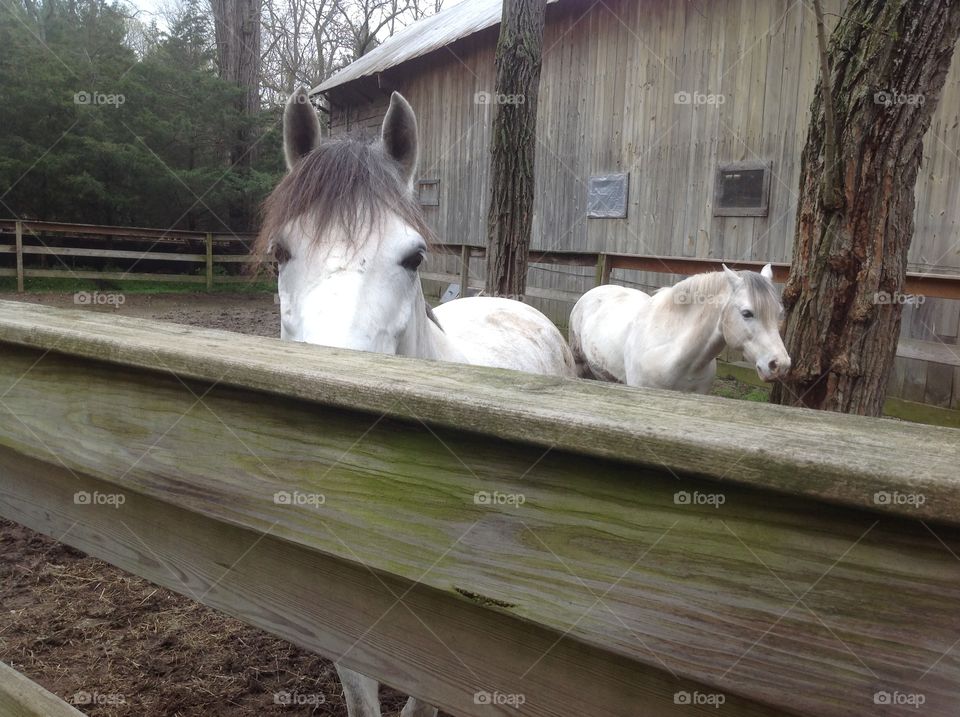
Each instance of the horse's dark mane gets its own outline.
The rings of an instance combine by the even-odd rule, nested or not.
[[[429,242],[433,233],[426,224],[418,204],[400,175],[400,166],[385,154],[379,142],[367,142],[354,139],[327,140],[298,161],[263,203],[261,230],[254,246],[254,252],[262,257],[282,243],[281,231],[290,221],[309,216],[316,232],[311,241],[319,244],[331,229],[341,228],[354,242],[369,235],[370,230],[386,211],[395,212]]]

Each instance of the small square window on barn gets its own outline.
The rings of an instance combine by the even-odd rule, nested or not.
[[[772,163],[767,161],[745,161],[719,164],[717,172],[713,216],[767,216],[769,207],[769,198]]]
[[[418,181],[417,193],[420,205],[425,206],[439,206],[440,202],[439,179],[423,179]]]
[[[629,179],[629,173],[607,175],[597,175],[589,177],[588,182],[587,216],[591,218],[625,218],[627,214],[627,206]]]

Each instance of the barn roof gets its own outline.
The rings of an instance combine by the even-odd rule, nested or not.
[[[388,39],[381,45],[344,68],[310,91],[312,94],[329,90],[365,76],[370,76],[450,44],[455,41],[499,24],[502,13],[502,0],[463,0],[458,3],[405,28]],[[549,5],[559,0],[548,0]]]

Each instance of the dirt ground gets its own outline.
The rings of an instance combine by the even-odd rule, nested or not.
[[[0,520],[0,659],[93,717],[314,715],[345,717],[340,685],[331,663],[306,651],[11,522]],[[271,295],[178,294],[154,295],[126,294],[123,302],[86,309],[266,336],[279,336],[279,311]],[[34,294],[18,299],[62,307],[75,307],[74,295]],[[405,698],[386,688],[380,690],[385,715],[398,715]],[[0,295],[0,299],[17,299],[16,295]]]
[[[110,313],[128,317],[144,318],[270,337],[280,337],[280,312],[273,296],[268,294],[181,293],[173,294],[122,294],[106,291],[95,297],[89,292],[80,292],[84,297],[73,294],[41,293],[19,295],[0,293],[0,300],[15,300],[63,308],[73,308]]]

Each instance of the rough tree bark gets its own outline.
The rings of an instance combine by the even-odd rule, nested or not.
[[[546,0],[505,0],[496,55],[496,82],[494,94],[481,97],[494,104],[494,117],[492,130],[491,195],[488,216],[488,250],[486,294],[521,298],[525,291],[533,208],[537,109]]]
[[[811,121],[801,163],[800,199],[791,273],[783,295],[787,314],[785,342],[794,364],[788,382],[774,387],[772,402],[868,415],[880,415],[899,334],[908,251],[913,233],[914,191],[922,154],[922,141],[936,109],[960,31],[960,0],[851,0],[831,37],[828,51],[836,129],[837,173],[826,168],[824,96],[818,84],[811,110]],[[824,176],[833,174],[839,184],[836,204],[832,206]]]
[[[230,138],[226,162],[241,174],[249,171],[255,159],[257,135],[254,119],[260,110],[261,41],[260,0],[210,0],[213,17],[220,78],[236,85],[240,90],[236,108],[243,121]],[[231,225],[238,230],[247,230],[253,210],[248,197],[244,196],[231,211]]]

